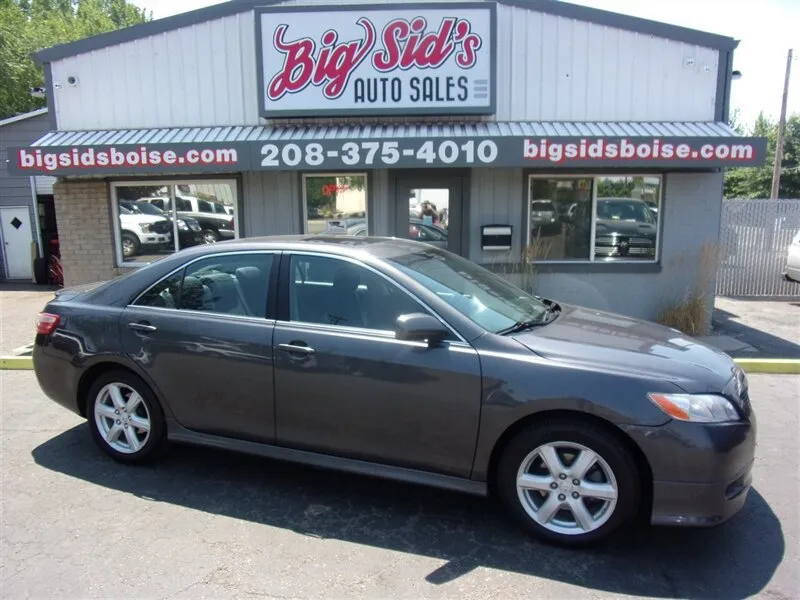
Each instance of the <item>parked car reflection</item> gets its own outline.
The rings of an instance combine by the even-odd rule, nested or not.
[[[619,259],[655,259],[656,250],[657,221],[647,204],[641,200],[629,198],[599,198],[597,202],[594,253],[596,259],[608,260]],[[588,203],[575,203],[570,207],[565,218],[566,224],[566,244],[578,253],[589,244],[591,219],[588,213],[592,208]]]

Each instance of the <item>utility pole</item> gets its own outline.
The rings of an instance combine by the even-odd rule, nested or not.
[[[786,124],[786,118],[788,95],[792,58],[793,50],[789,48],[787,59],[784,89],[783,90],[781,113],[778,127],[772,185],[770,199],[777,199],[779,195],[779,191],[782,161],[783,157],[783,147]]]

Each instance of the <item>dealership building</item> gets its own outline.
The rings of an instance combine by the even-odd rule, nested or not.
[[[36,55],[46,74],[49,132],[32,143],[8,149],[8,172],[18,177],[54,176],[53,199],[66,286],[110,278],[192,243],[277,234],[391,235],[429,241],[533,286],[537,294],[650,319],[700,281],[712,293],[714,273],[702,272],[702,257],[718,242],[725,167],[764,164],[766,140],[739,136],[727,125],[736,39],[550,0],[507,0],[496,2],[328,3],[233,1],[45,50]]]

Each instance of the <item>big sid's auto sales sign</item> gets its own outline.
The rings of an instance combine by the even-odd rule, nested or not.
[[[401,4],[265,8],[257,10],[256,16],[260,83],[260,108],[263,117],[359,115],[493,114],[495,106],[495,44],[496,8],[493,3]]]

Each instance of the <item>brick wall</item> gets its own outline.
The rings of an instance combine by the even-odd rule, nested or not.
[[[109,200],[109,192],[107,184],[102,181],[59,182],[54,185],[54,197],[61,255],[66,287],[110,279],[122,273],[121,269],[115,267],[114,245]]]

